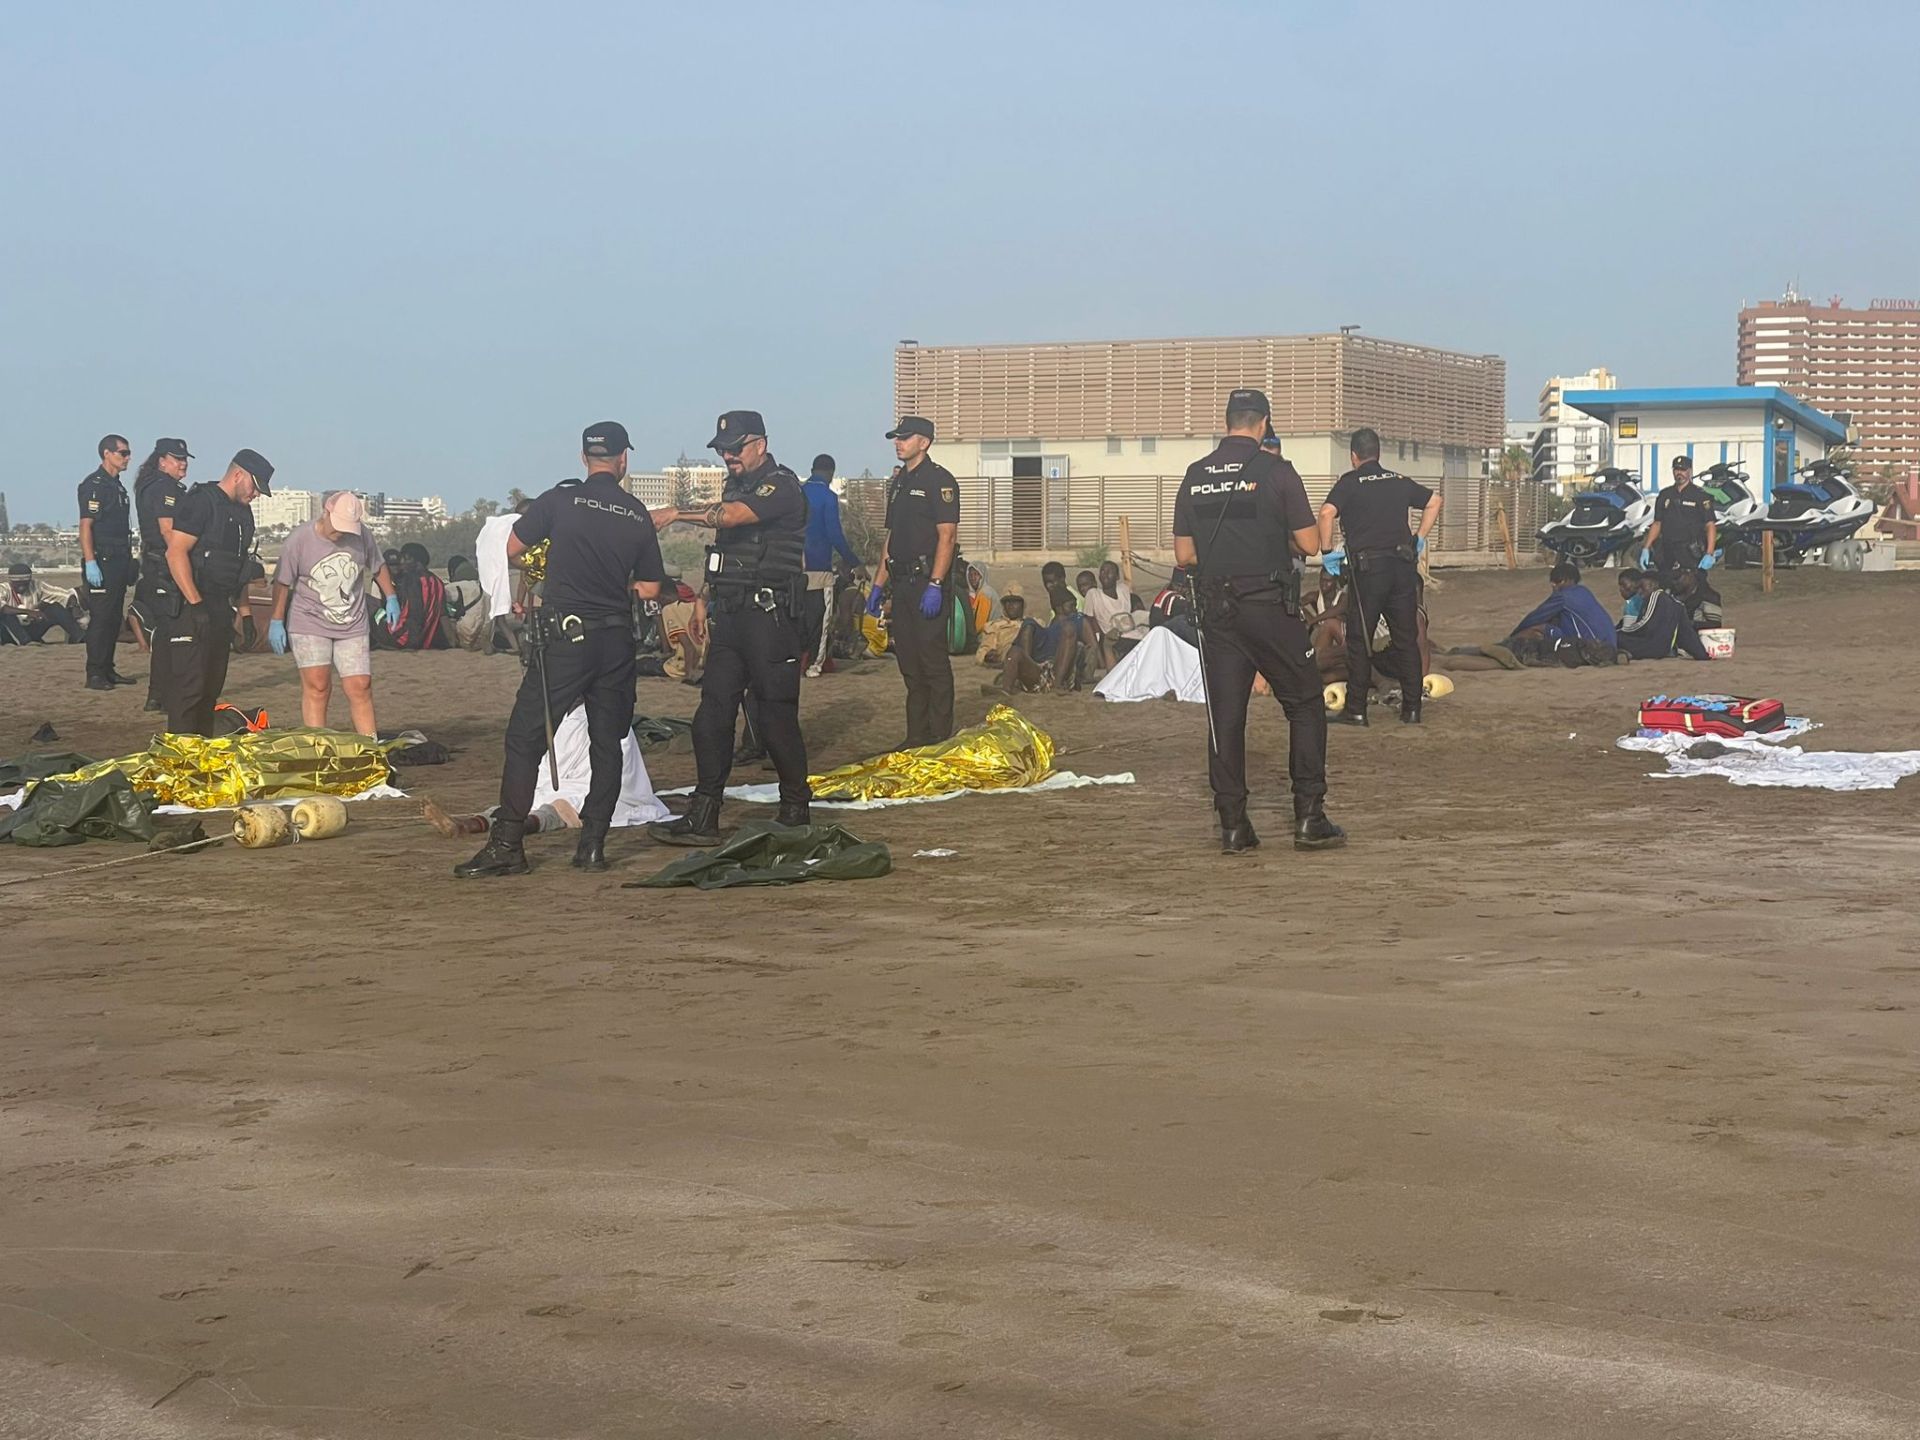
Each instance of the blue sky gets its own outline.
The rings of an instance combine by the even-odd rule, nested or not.
[[[0,75],[0,478],[15,520],[66,520],[100,432],[186,435],[205,479],[242,444],[267,453],[289,486],[496,496],[574,473],[580,426],[606,416],[628,424],[643,468],[703,444],[719,409],[762,408],[778,455],[797,466],[828,448],[853,472],[887,464],[892,344],[1308,331],[1356,322],[1374,334],[1506,356],[1513,414],[1527,413],[1544,375],[1604,362],[1631,384],[1732,382],[1737,306],[1785,286],[1857,300],[1920,292],[1920,130],[1900,76],[1920,42],[1911,6],[1656,5],[864,4],[676,6],[212,3],[11,6]]]

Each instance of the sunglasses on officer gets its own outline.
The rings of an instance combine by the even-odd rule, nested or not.
[[[724,458],[738,458],[747,446],[757,440],[764,438],[757,436],[745,436],[736,444],[718,447],[718,454]]]

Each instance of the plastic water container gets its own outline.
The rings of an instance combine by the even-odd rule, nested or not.
[[[1715,660],[1731,658],[1735,652],[1735,628],[1712,628],[1699,630],[1698,634],[1708,657]]]

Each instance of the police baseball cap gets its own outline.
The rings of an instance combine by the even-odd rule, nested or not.
[[[602,421],[588,427],[583,431],[582,450],[585,455],[602,458],[616,456],[631,449],[630,439],[623,425],[614,421]]]
[[[748,410],[735,410],[719,415],[716,424],[716,432],[708,447],[717,451],[739,447],[751,438],[764,438],[767,432],[761,413]]]
[[[183,439],[167,437],[156,440],[155,453],[160,456],[183,459],[194,458]]]
[[[1690,456],[1683,454],[1675,456],[1672,462],[1672,468],[1677,471],[1682,470],[1692,471],[1692,460]]]
[[[1232,391],[1227,401],[1226,410],[1228,414],[1251,411],[1270,418],[1271,412],[1269,401],[1263,392],[1248,388],[1240,388]]]
[[[917,416],[906,416],[901,418],[893,429],[884,437],[891,440],[911,436],[923,436],[931,442],[935,437],[935,431],[931,421]]]
[[[250,448],[243,448],[234,455],[231,465],[244,470],[254,478],[262,494],[271,494],[270,483],[275,468],[260,453]]]

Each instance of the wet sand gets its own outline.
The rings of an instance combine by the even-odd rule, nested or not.
[[[708,895],[619,889],[671,856],[616,831],[612,876],[571,872],[567,837],[534,839],[531,877],[463,885],[447,871],[474,843],[440,841],[403,801],[358,806],[347,837],[290,850],[161,857],[78,877],[50,874],[119,850],[0,851],[0,877],[50,876],[0,891],[0,1435],[80,1437],[1165,1437],[1910,1437],[1920,1432],[1920,1111],[1915,789],[1849,796],[1646,779],[1650,759],[1612,750],[1645,694],[1706,686],[1780,697],[1824,722],[1818,748],[1920,749],[1913,577],[1803,574],[1763,601],[1748,574],[1724,583],[1740,651],[1731,662],[1467,676],[1421,727],[1334,733],[1330,809],[1355,837],[1337,856],[1286,848],[1285,726],[1269,702],[1251,726],[1259,855],[1224,861],[1211,844],[1199,707],[1046,696],[1022,701],[1081,773],[1135,772],[1137,785],[884,810],[849,822],[895,850],[885,880]],[[472,809],[491,798],[516,665],[505,656],[376,657],[379,714],[457,747],[455,763],[403,776],[414,796]],[[74,749],[115,754],[144,744],[143,688],[84,692],[79,649],[0,650],[0,754],[50,718]],[[809,685],[804,710],[819,766],[897,739],[902,691],[888,663]],[[1440,643],[1493,638],[1545,588],[1537,573],[1451,577],[1432,603]],[[228,696],[296,718],[297,682],[283,659],[237,656]],[[642,712],[690,716],[694,691],[646,681]],[[962,720],[985,713],[977,664],[958,663]],[[692,780],[685,749],[649,756],[662,787]]]

